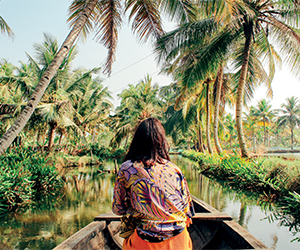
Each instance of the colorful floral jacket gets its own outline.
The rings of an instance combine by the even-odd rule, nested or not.
[[[156,164],[148,168],[144,167],[143,163],[139,162],[132,162],[129,160],[122,164],[118,173],[115,185],[114,192],[112,209],[115,214],[122,215],[132,215],[132,217],[137,218],[140,222],[137,228],[137,232],[139,236],[144,239],[151,238],[155,238],[161,241],[169,238],[181,232],[194,214],[194,210],[191,204],[191,199],[186,180],[180,169],[176,165],[169,161],[164,164]]]

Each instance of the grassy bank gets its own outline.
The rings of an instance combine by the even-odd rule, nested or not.
[[[290,230],[296,233],[300,231],[300,160],[290,159],[291,160],[274,157],[259,157],[251,159],[245,159],[235,155],[229,155],[205,154],[189,150],[183,152],[183,156],[191,159],[199,163],[199,171],[203,174],[207,176],[221,181],[225,181],[228,185],[234,188],[249,191],[259,197],[259,203],[274,202],[277,209],[273,214],[274,219],[280,220],[281,224],[289,227]],[[300,242],[300,236],[294,239]]]
[[[199,163],[199,168],[202,173],[220,180],[226,180],[231,185],[251,191],[259,192],[266,195],[271,199],[276,199],[291,192],[300,192],[300,160],[290,160],[290,161],[274,157],[267,158],[263,157],[250,159],[245,159],[235,155],[229,155],[205,154],[193,151],[184,151],[183,155]]]
[[[44,199],[51,201],[51,196],[55,197],[59,194],[64,182],[60,172],[64,169],[71,167],[78,169],[94,165],[99,169],[104,168],[101,164],[104,160],[121,158],[125,150],[113,150],[95,146],[85,146],[76,151],[71,154],[67,154],[61,151],[53,150],[50,152],[41,153],[31,148],[20,148],[11,150],[11,152],[0,157],[0,214],[13,211],[24,209]]]

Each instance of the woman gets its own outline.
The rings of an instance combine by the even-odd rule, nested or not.
[[[135,221],[136,227],[132,235],[125,239],[123,245],[123,249],[170,249],[192,249],[192,243],[188,232],[186,228],[189,224],[194,213],[193,207],[191,207],[191,199],[186,180],[180,169],[170,161],[164,128],[158,119],[154,118],[148,118],[140,123],[136,130],[128,152],[118,173],[114,191],[113,203],[112,208],[114,213],[120,215],[124,215],[131,220]]]

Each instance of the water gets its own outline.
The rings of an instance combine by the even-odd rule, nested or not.
[[[93,173],[82,173],[68,178],[64,196],[43,202],[25,213],[12,214],[8,217],[1,219],[0,232],[0,249],[51,249],[86,225],[92,221],[94,217],[102,213],[108,212],[111,208],[111,203],[115,178],[114,174],[101,174]],[[256,205],[256,200],[220,184],[199,174],[194,163],[180,156],[172,156],[172,161],[181,167],[187,179],[191,193],[210,204],[220,211],[228,213],[236,221],[244,227],[252,234],[269,247],[273,249],[300,249],[300,243],[291,241],[294,237],[287,227],[279,226],[279,221],[270,222],[265,218],[272,214],[269,207],[264,210],[259,206]],[[114,166],[113,163],[107,162],[105,168],[113,170]]]

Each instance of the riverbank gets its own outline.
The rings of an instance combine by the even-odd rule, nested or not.
[[[114,150],[102,147],[98,147],[98,145],[88,145],[68,154],[57,148],[49,152],[44,152],[38,151],[30,147],[26,148],[19,148],[13,149],[0,157],[0,216],[8,212],[15,211],[25,210],[31,206],[45,199],[51,199],[61,194],[61,190],[64,185],[66,176],[65,175],[70,169],[74,169],[75,172],[82,171],[88,166],[94,167],[95,171],[104,169],[102,163],[108,159],[116,159],[121,158],[124,153],[123,149]]]
[[[258,196],[258,203],[269,202],[274,203],[278,210],[277,216],[282,218],[282,221],[293,230],[298,232],[300,228],[300,160],[296,159],[288,160],[276,157],[258,157],[251,159],[245,159],[235,155],[229,155],[205,154],[190,150],[183,152],[183,156],[193,160],[199,164],[198,168],[200,173],[204,175],[219,181],[225,182],[230,186],[236,189],[242,189]],[[300,237],[294,239],[300,242]]]

